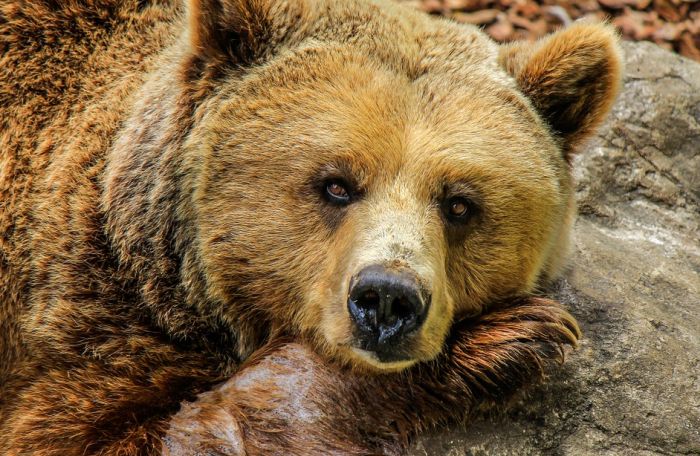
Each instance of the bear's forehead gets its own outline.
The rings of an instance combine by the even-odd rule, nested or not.
[[[461,151],[467,159],[487,162],[519,161],[552,146],[551,138],[526,100],[509,82],[477,68],[447,69],[437,67],[414,77],[390,67],[370,56],[348,49],[344,43],[333,45],[316,43],[306,47],[286,52],[277,59],[254,70],[235,85],[231,98],[222,109],[223,115],[230,118],[229,122],[214,122],[220,125],[244,125],[250,120],[269,131],[282,129],[303,147],[336,154],[343,151],[366,151],[368,156],[377,155],[385,161],[393,157],[413,161],[428,159],[433,162],[460,157]],[[286,136],[274,135],[275,140]],[[289,139],[278,139],[288,144]]]
[[[221,151],[264,147],[264,151],[244,154],[247,160],[250,155],[268,154],[277,162],[287,162],[289,169],[304,170],[295,177],[303,179],[326,166],[335,166],[368,187],[383,187],[396,177],[426,196],[439,191],[442,182],[467,182],[490,188],[507,186],[529,187],[532,182],[555,179],[559,167],[550,137],[539,129],[528,108],[510,89],[496,83],[489,85],[484,81],[422,78],[412,79],[360,58],[330,58],[322,76],[313,75],[313,69],[295,68],[293,78],[287,72],[261,84],[257,78],[250,78],[250,87],[232,101],[224,112],[229,121],[217,122],[219,141],[231,141],[231,147],[218,147]],[[314,68],[315,64],[306,59],[306,64]]]
[[[314,2],[318,10],[308,16],[313,18],[299,30],[298,38],[303,39],[311,38],[324,43],[345,43],[369,55],[373,55],[388,62],[403,60],[411,66],[419,62],[425,65],[437,64],[443,66],[452,62],[482,64],[496,54],[496,44],[476,27],[426,15],[414,9],[396,3],[367,1],[359,2],[331,2]]]
[[[278,158],[310,161],[309,168],[320,162],[329,163],[348,162],[356,174],[371,174],[371,170],[382,169],[385,176],[393,175],[390,171],[412,166],[422,171],[409,175],[420,176],[429,171],[436,175],[463,174],[452,177],[468,179],[470,175],[500,180],[506,173],[527,180],[537,180],[559,168],[555,146],[549,133],[514,83],[497,64],[498,47],[477,29],[410,14],[392,16],[392,12],[360,17],[355,10],[343,17],[342,6],[329,21],[310,31],[298,42],[283,48],[270,60],[253,68],[221,92],[228,100],[219,111],[229,121],[212,123],[219,126],[220,140],[245,141],[248,132],[265,130],[270,133],[265,139],[266,147],[279,152]],[[389,20],[391,28],[381,24],[382,20]],[[256,135],[249,142],[261,141]]]
[[[313,78],[338,77],[338,73],[343,74],[348,66],[359,66],[368,70],[378,66],[407,79],[456,79],[455,84],[471,76],[474,80],[497,80],[500,84],[512,85],[512,81],[497,64],[498,46],[476,27],[428,16],[407,7],[385,2],[321,2],[310,2],[318,11],[310,13],[303,23],[292,26],[285,39],[275,45],[265,64],[255,68],[255,76],[265,72],[273,84],[296,82]]]

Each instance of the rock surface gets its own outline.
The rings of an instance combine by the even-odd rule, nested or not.
[[[625,43],[626,73],[624,89],[612,114],[598,136],[575,161],[580,212],[575,234],[576,243],[570,272],[551,290],[578,319],[585,336],[580,348],[540,386],[508,410],[476,418],[466,430],[453,430],[420,439],[412,455],[700,455],[700,65],[647,43]]]

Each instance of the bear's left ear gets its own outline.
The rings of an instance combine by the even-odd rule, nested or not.
[[[611,26],[605,24],[578,23],[546,37],[537,43],[516,43],[502,46],[499,55],[500,64],[515,78],[518,85],[547,123],[556,137],[561,141],[564,153],[568,159],[582,141],[591,135],[608,114],[620,88],[622,73],[622,61],[617,34]]]
[[[234,66],[243,66],[255,63],[275,51],[278,46],[300,29],[306,18],[308,11],[305,0],[280,1],[276,0],[186,0],[189,42],[192,55],[201,62],[211,66],[222,63]]]

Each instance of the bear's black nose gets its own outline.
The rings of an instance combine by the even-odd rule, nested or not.
[[[409,347],[402,347],[401,342],[422,325],[428,312],[430,297],[422,288],[416,274],[407,269],[395,270],[379,265],[373,265],[363,269],[352,280],[349,292],[348,305],[349,314],[356,324],[355,334],[362,349],[375,352],[381,360],[398,360],[402,358],[401,352]]]

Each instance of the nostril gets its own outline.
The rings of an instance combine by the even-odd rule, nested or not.
[[[370,287],[370,289],[360,290],[356,293],[353,293],[348,301],[349,311],[351,316],[355,321],[361,330],[369,334],[376,332],[379,322],[382,302],[379,293]]]
[[[394,299],[391,305],[391,315],[395,316],[396,319],[407,320],[415,314],[414,306],[408,298],[404,297],[399,297]]]
[[[380,296],[376,291],[372,290],[368,290],[363,293],[360,296],[357,300],[357,305],[362,308],[368,310],[374,310],[379,309],[380,305]]]

